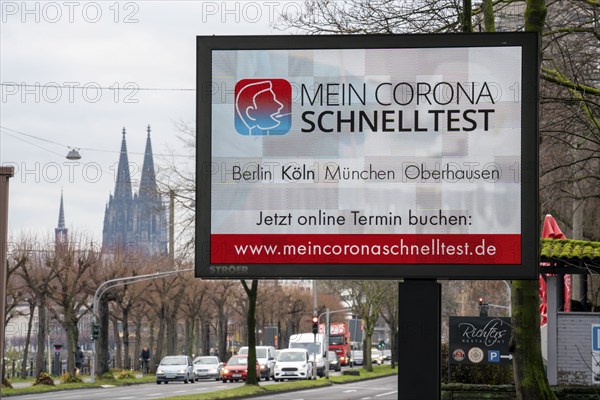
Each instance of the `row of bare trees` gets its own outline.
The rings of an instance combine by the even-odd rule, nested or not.
[[[239,280],[210,281],[195,279],[192,272],[183,272],[172,276],[113,287],[100,298],[97,315],[100,326],[100,336],[97,343],[99,374],[109,371],[109,339],[115,343],[115,366],[122,368],[139,368],[138,360],[142,346],[150,347],[154,366],[166,354],[206,354],[213,347],[224,358],[229,350],[227,338],[235,338],[245,344],[248,334],[248,298]],[[131,277],[169,270],[190,268],[184,262],[173,267],[168,257],[146,257],[131,249],[125,251],[104,253],[83,235],[75,235],[66,243],[57,243],[23,233],[11,242],[8,256],[7,325],[18,316],[29,316],[27,332],[15,332],[25,338],[22,374],[25,375],[29,348],[35,348],[36,374],[44,370],[48,322],[49,317],[59,323],[65,334],[68,372],[75,372],[75,350],[80,343],[90,343],[92,299],[99,285],[113,278]],[[256,318],[258,327],[270,325],[278,326],[280,330],[280,345],[285,346],[286,338],[302,329],[308,329],[312,312],[312,292],[298,286],[280,285],[276,282],[263,283],[257,291]],[[321,295],[318,301],[333,309],[339,308],[340,299],[332,295]],[[32,339],[36,345],[29,346]]]

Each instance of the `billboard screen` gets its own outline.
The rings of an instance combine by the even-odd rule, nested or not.
[[[455,278],[535,278],[537,256],[537,37],[533,34],[344,36],[198,37],[197,172],[197,277],[320,278],[385,278],[416,277]]]

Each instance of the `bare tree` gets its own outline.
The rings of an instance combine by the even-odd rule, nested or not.
[[[226,357],[227,350],[228,317],[231,310],[229,308],[229,301],[236,296],[232,294],[238,287],[236,281],[221,280],[223,281],[215,281],[213,288],[213,294],[211,298],[215,312],[214,328],[216,333],[217,347],[219,354],[222,358]]]
[[[45,365],[44,361],[46,348],[46,343],[48,320],[47,310],[48,302],[52,289],[51,283],[57,276],[59,270],[51,268],[52,264],[48,262],[48,258],[52,256],[54,249],[44,244],[52,242],[49,240],[40,241],[34,236],[22,234],[19,239],[15,242],[15,246],[12,256],[19,268],[15,271],[28,287],[29,295],[35,303],[38,310],[37,333],[37,337],[36,346],[37,350],[35,363],[36,367],[35,375],[45,370]]]
[[[189,282],[186,286],[180,303],[182,315],[185,319],[185,347],[188,354],[200,354],[199,344],[201,335],[198,328],[201,324],[203,312],[207,307],[207,300],[209,289],[208,283],[205,281],[194,279],[193,274],[189,273],[184,278]]]
[[[169,354],[175,354],[177,346],[177,326],[179,311],[179,303],[184,293],[187,282],[180,274],[162,279],[156,279],[149,282],[148,295],[144,297],[153,311],[158,323],[158,331],[156,335],[156,341],[152,359],[154,364],[157,365],[165,352]],[[154,260],[158,263],[161,260]],[[168,261],[163,261],[169,265]]]
[[[385,298],[389,296],[388,288],[386,281],[364,280],[358,280],[354,281],[326,281],[327,286],[335,291],[352,309],[363,321],[364,327],[363,350],[363,367],[369,371],[373,370],[371,354],[372,336],[378,319],[381,313]]]
[[[49,308],[56,318],[61,324],[67,333],[67,367],[69,372],[75,376],[75,355],[78,343],[79,333],[79,321],[88,312],[90,305],[92,288],[88,286],[90,272],[98,263],[99,250],[93,247],[90,240],[81,235],[71,235],[72,241],[64,243],[57,243],[53,256],[47,259],[46,262],[50,268],[56,270],[56,275],[51,284],[52,288],[50,295],[57,307]]]

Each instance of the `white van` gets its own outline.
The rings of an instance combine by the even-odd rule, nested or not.
[[[289,343],[289,348],[303,348],[308,351],[310,360],[312,361],[316,358],[316,365],[317,375],[321,377],[325,376],[326,365],[325,356],[326,347],[325,346],[325,335],[321,334],[316,334],[316,342],[314,333],[302,333],[300,334],[294,334],[290,336]]]
[[[256,346],[256,356],[257,360],[260,365],[260,377],[258,378],[263,378],[268,381],[270,379],[274,377],[275,356],[275,348],[272,346]],[[238,354],[241,355],[248,355],[249,350],[248,346],[240,347]]]
[[[306,349],[291,349],[283,349],[278,352],[275,368],[274,380],[278,381],[286,379],[312,379],[312,360],[310,359],[310,355]]]

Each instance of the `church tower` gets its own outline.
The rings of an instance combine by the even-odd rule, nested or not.
[[[148,125],[146,144],[140,182],[139,193],[132,193],[132,179],[129,167],[125,128],[123,127],[121,147],[117,171],[114,195],[110,195],[105,210],[103,233],[103,250],[108,251],[114,251],[120,248],[129,251],[139,251],[142,255],[167,255],[166,220],[166,209],[159,194],[156,181],[150,135],[151,129]]]
[[[150,135],[151,129],[148,124],[146,143],[140,183],[139,193],[137,198],[138,218],[139,246],[144,248],[147,254],[167,254],[166,237],[166,210],[157,187],[153,158],[151,139]]]
[[[66,228],[64,210],[63,193],[61,189],[61,194],[59,212],[58,225],[55,229],[55,245],[67,243],[68,239],[68,229]]]

